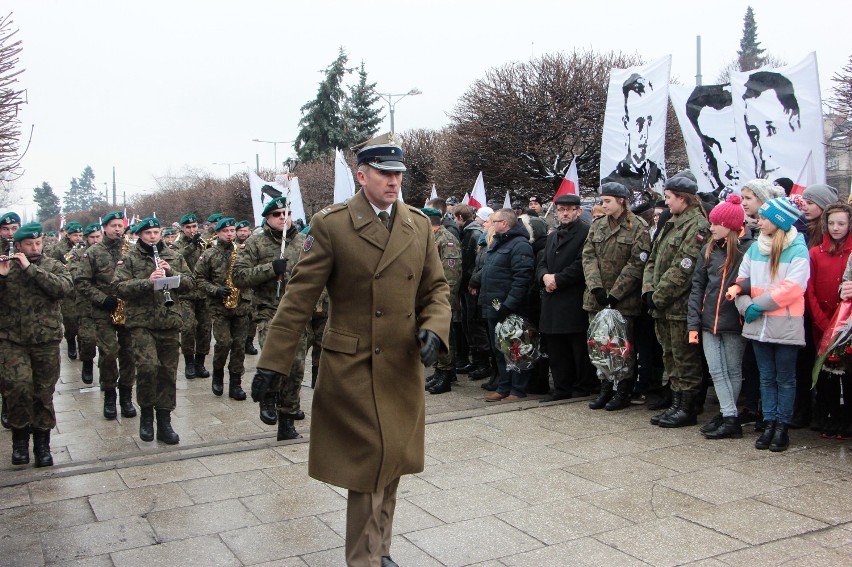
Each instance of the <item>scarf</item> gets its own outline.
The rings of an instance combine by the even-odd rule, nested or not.
[[[761,232],[759,235],[757,240],[759,252],[765,256],[769,256],[771,252],[772,242],[773,238]],[[787,249],[798,235],[798,231],[794,225],[786,234],[782,250]]]

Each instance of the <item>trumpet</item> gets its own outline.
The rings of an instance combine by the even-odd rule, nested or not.
[[[170,307],[174,305],[174,301],[171,296],[168,288],[164,288],[163,291],[164,300],[164,304],[166,307]],[[157,248],[155,243],[152,248],[153,254],[153,259],[155,267],[155,270],[160,268],[160,259]]]

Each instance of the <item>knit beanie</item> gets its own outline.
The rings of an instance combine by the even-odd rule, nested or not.
[[[785,193],[783,188],[775,185],[768,180],[760,178],[754,179],[743,185],[742,189],[748,189],[752,191],[757,199],[764,203],[777,198],[784,197]]]
[[[723,226],[734,231],[739,231],[743,226],[745,214],[743,207],[741,205],[742,200],[739,195],[733,194],[727,197],[726,201],[715,206],[709,214],[709,221],[713,224]]]
[[[820,207],[820,209],[825,210],[829,204],[838,201],[838,196],[837,189],[831,186],[822,184],[814,184],[806,188],[802,194],[803,197]]]
[[[489,216],[494,213],[494,209],[490,207],[482,207],[477,210],[476,215],[480,221],[484,222],[488,220]]]
[[[759,214],[774,224],[780,229],[787,232],[800,217],[799,211],[787,197],[782,197],[768,201],[761,206],[759,210]]]

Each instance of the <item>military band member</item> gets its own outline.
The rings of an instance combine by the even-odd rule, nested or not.
[[[246,242],[252,234],[252,230],[251,223],[247,220],[243,220],[236,223],[236,241],[241,250]],[[251,355],[257,355],[258,351],[254,346],[253,342],[257,331],[257,323],[252,314],[250,317],[247,337],[245,343],[245,353]],[[245,288],[246,297],[252,305],[252,313],[254,312],[253,303],[253,292],[250,288]]]
[[[14,258],[0,263],[0,291],[4,303],[15,306],[17,316],[8,318],[0,331],[0,368],[4,368],[5,395],[8,399],[9,419],[13,435],[12,465],[29,464],[29,437],[33,434],[35,463],[37,467],[52,466],[53,461],[50,450],[50,431],[56,424],[53,396],[60,369],[59,343],[62,337],[60,301],[74,290],[71,277],[62,264],[43,255],[42,226],[37,223],[28,223],[17,230],[13,236],[15,252]]]
[[[204,365],[205,359],[209,352],[212,334],[212,321],[208,299],[205,292],[196,286],[195,290],[180,295],[180,302],[184,311],[184,323],[181,333],[181,348],[185,361],[185,377],[189,379],[211,377]],[[199,229],[197,214],[187,213],[180,220],[181,233],[175,241],[175,245],[182,255],[193,274],[197,262],[206,246]]]
[[[140,407],[139,437],[144,441],[152,441],[154,437],[154,415],[156,410],[156,438],[167,444],[177,444],[180,436],[172,429],[170,415],[176,406],[176,375],[180,354],[180,331],[182,324],[182,309],[173,296],[192,290],[195,282],[184,259],[161,241],[159,221],[152,216],[139,222],[132,230],[138,239],[125,256],[122,265],[117,268],[113,285],[116,295],[125,300],[125,327],[130,331],[133,341],[137,374],[137,401]],[[180,275],[180,286],[172,290],[154,290],[154,283],[161,278]]]
[[[62,311],[64,334],[67,346],[67,352],[69,359],[76,360],[78,355],[77,348],[77,341],[79,330],[79,315],[76,304],[76,293],[62,300]],[[66,265],[70,259],[72,251],[83,241],[83,226],[73,220],[65,226],[66,234],[50,251],[47,255],[52,258]]]
[[[284,294],[290,274],[299,258],[305,239],[292,225],[291,217],[287,215],[286,198],[282,196],[269,201],[262,212],[265,222],[261,233],[250,238],[238,255],[234,271],[234,280],[237,286],[254,289],[254,318],[257,322],[260,347],[264,347],[270,323]],[[275,392],[270,392],[260,403],[260,420],[270,425],[279,422],[278,440],[300,438],[293,425],[293,420],[302,418],[299,396],[304,369],[307,336],[303,336],[290,370],[290,375],[298,378],[285,383]],[[286,231],[285,258],[281,258],[282,234]]]
[[[235,219],[227,217],[219,220],[215,226],[216,240],[200,257],[195,267],[196,283],[209,297],[213,321],[213,335],[215,339],[213,361],[213,378],[211,386],[214,395],[221,396],[224,390],[224,369],[227,362],[229,370],[229,397],[236,400],[245,400],[246,395],[241,386],[241,382],[244,371],[245,350],[244,349],[250,311],[250,303],[244,299],[238,286],[232,281],[234,265],[238,252],[235,240]]]
[[[20,218],[18,214],[13,212],[6,212],[0,218],[0,256],[5,256],[14,254],[13,241],[14,234],[20,227]],[[6,430],[10,428],[8,418],[6,398],[2,389],[3,387],[5,370],[0,367],[0,394],[3,394],[2,401],[0,404],[0,423]],[[0,301],[0,315],[5,320],[7,317],[12,315],[11,304],[6,302]]]
[[[92,315],[92,306],[89,300],[81,294],[75,292],[76,311],[79,317],[78,338],[79,355],[82,363],[82,383],[92,384],[94,375],[93,370],[97,344],[95,325]],[[72,249],[69,260],[66,266],[73,279],[76,277],[83,254],[90,246],[101,241],[103,236],[100,224],[95,223],[87,225],[83,232],[83,244]]]
[[[78,293],[87,298],[92,306],[92,315],[95,325],[99,355],[98,363],[101,389],[104,394],[103,416],[107,419],[115,419],[117,415],[116,404],[116,386],[120,397],[119,402],[123,418],[136,417],[136,411],[132,401],[132,390],[135,380],[134,357],[131,337],[121,318],[122,307],[111,286],[115,270],[123,261],[122,257],[129,250],[129,240],[122,237],[125,231],[124,214],[120,211],[111,211],[102,219],[103,237],[102,241],[91,246],[82,256],[74,278]]]
[[[175,249],[174,243],[178,236],[177,231],[173,228],[166,228],[168,229],[163,229],[162,236],[163,241],[165,245],[169,246],[170,248]]]
[[[224,217],[223,213],[212,213],[207,219],[205,228],[205,232],[203,236],[205,241],[209,242],[216,237],[216,232],[215,228],[219,220],[220,220]]]

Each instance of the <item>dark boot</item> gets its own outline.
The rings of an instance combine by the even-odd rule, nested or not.
[[[454,371],[451,372],[447,371],[442,371],[439,379],[433,383],[431,387],[426,390],[431,394],[439,394],[446,393],[451,391],[451,384],[456,375]]]
[[[278,417],[278,424],[277,441],[297,439],[302,437],[296,430],[294,426],[294,420],[293,415],[281,413]]]
[[[242,401],[246,399],[246,394],[241,386],[241,375],[232,373],[230,373],[229,388],[229,396],[230,398],[238,401]]]
[[[136,417],[137,413],[132,401],[132,387],[118,387],[119,403],[122,417],[128,418]]]
[[[222,396],[224,389],[224,369],[217,369],[213,368],[213,376],[211,384],[211,388],[214,395],[218,396]]]
[[[8,417],[7,401],[5,396],[2,397],[2,402],[0,402],[0,424],[2,424],[2,427],[6,429],[10,429],[10,425]]]
[[[789,425],[784,423],[776,423],[773,436],[768,449],[773,452],[782,452],[788,450],[789,444],[788,429]]]
[[[21,465],[30,463],[29,450],[29,441],[30,433],[29,428],[18,429],[14,428],[12,430],[12,465]]]
[[[481,384],[481,388],[487,391],[496,391],[497,387],[498,380],[498,376],[495,371],[490,377],[488,382]]]
[[[246,354],[253,355],[258,355],[258,350],[254,347],[253,342],[253,337],[247,337],[245,343],[244,349]]]
[[[443,373],[444,372],[436,368],[435,368],[432,375],[426,380],[425,385],[425,389],[427,392],[431,388],[439,381],[440,381]]]
[[[742,438],[743,435],[741,426],[738,417],[733,416],[731,417],[724,417],[719,427],[704,434],[706,439]]]
[[[659,425],[661,419],[670,415],[674,413],[678,410],[681,400],[682,392],[673,392],[671,395],[671,405],[662,413],[652,417],[649,422],[653,425]]]
[[[631,396],[634,384],[633,380],[622,380],[618,382],[615,395],[605,404],[605,411],[615,411],[629,407],[631,404]]]
[[[94,376],[93,377],[94,360],[82,361],[82,374],[81,379],[84,384],[92,384]]]
[[[311,371],[311,387],[313,390],[316,386],[318,374],[318,366],[312,366]]]
[[[204,367],[204,362],[206,355],[195,354],[195,374],[197,378],[206,378],[210,377],[210,372]]]
[[[108,388],[103,391],[104,395],[103,415],[107,419],[111,420],[117,418],[117,411],[116,406],[117,396],[115,388]]]
[[[278,413],[276,409],[277,395],[275,394],[267,394],[259,403],[260,408],[259,413],[260,420],[264,423],[270,425],[276,425],[278,418]]]
[[[604,378],[601,382],[600,391],[597,398],[588,404],[589,408],[594,410],[603,409],[613,396],[613,382]]]
[[[711,421],[701,427],[699,430],[702,434],[706,434],[714,431],[722,425],[723,421],[723,417],[721,413],[717,413]]]
[[[195,359],[195,355],[185,355],[185,375],[186,379],[190,380],[195,379],[197,375],[196,372]]]
[[[493,375],[493,368],[489,357],[487,353],[474,353],[473,358],[475,367],[468,371],[468,376],[470,380],[477,380],[489,378]]]
[[[139,438],[143,441],[149,442],[154,440],[155,433],[154,430],[154,407],[140,407],[140,413],[141,411],[139,430]]]
[[[456,361],[455,369],[457,374],[467,374],[471,372],[477,368],[475,364],[467,360]]]
[[[41,431],[37,430],[33,432],[33,452],[35,459],[35,468],[53,466],[53,461],[50,448],[50,431]]]
[[[673,399],[672,391],[669,384],[668,384],[659,391],[660,395],[658,399],[648,405],[647,409],[651,411],[656,411],[668,409],[672,404],[672,397]]]
[[[764,421],[764,429],[762,433],[755,442],[755,448],[759,450],[765,450],[769,448],[773,439],[776,426],[776,422]]]
[[[67,347],[67,351],[69,359],[76,360],[78,356],[76,341],[76,337],[67,337],[66,339]]]
[[[157,440],[162,441],[169,445],[179,444],[179,435],[172,429],[169,410],[161,410],[157,409],[156,414],[157,427],[156,436]]]
[[[291,414],[294,420],[304,420],[306,416],[305,417],[304,411],[300,409],[295,412]]]
[[[694,410],[694,405],[697,394],[697,391],[683,391],[681,394],[681,400],[677,410],[667,416],[661,418],[659,422],[659,426],[665,428],[676,428],[693,425],[697,425],[697,416]]]

